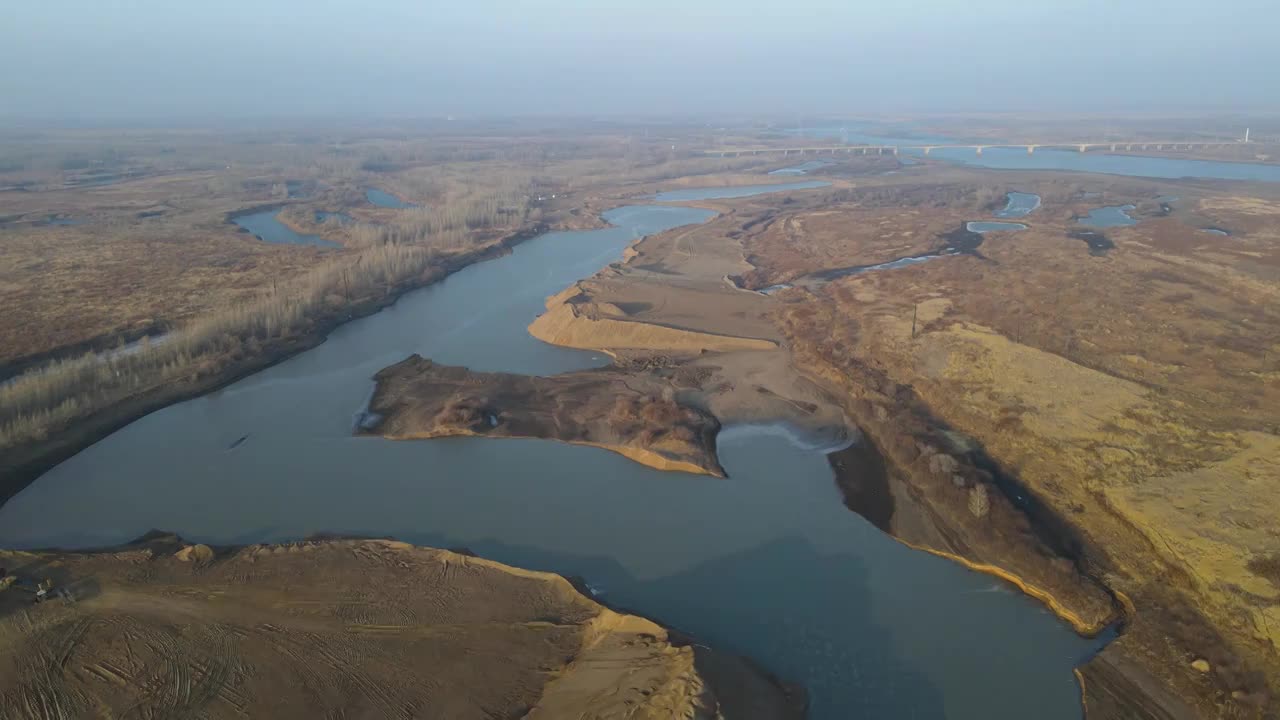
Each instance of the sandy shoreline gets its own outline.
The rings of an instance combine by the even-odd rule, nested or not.
[[[393,716],[410,706],[416,715],[476,719],[517,714],[532,718],[629,716],[657,720],[674,716],[797,720],[805,715],[806,696],[741,658],[715,651],[649,620],[608,608],[561,575],[520,569],[459,552],[420,547],[392,540],[327,538],[275,545],[194,546],[171,534],[154,532],[123,546],[90,551],[0,551],[0,561],[18,582],[0,590],[0,634],[14,671],[0,674],[0,709],[7,717],[35,713],[31,703],[71,716],[182,712],[211,717],[260,716],[302,718],[339,714]],[[53,583],[49,601],[33,605],[34,587],[47,579]],[[55,672],[43,665],[51,642],[60,648]]]

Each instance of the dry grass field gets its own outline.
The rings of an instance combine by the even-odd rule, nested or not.
[[[815,291],[787,291],[778,316],[803,369],[826,378],[880,377],[879,392],[856,391],[858,420],[880,431],[892,459],[911,468],[920,456],[898,419],[904,397],[913,398],[955,446],[978,447],[1072,530],[1082,568],[1133,606],[1124,640],[1102,655],[1126,653],[1149,673],[1155,687],[1173,687],[1215,711],[1265,717],[1280,669],[1280,579],[1274,569],[1280,548],[1280,511],[1273,497],[1280,488],[1280,355],[1280,226],[1265,221],[1279,208],[1276,197],[1198,192],[1182,187],[1173,214],[1106,231],[1116,248],[1098,255],[1067,235],[1076,204],[1050,203],[1025,220],[1029,230],[989,235],[979,250],[983,257],[959,256],[837,280]],[[778,220],[800,229],[837,213],[848,226],[872,223],[880,229],[864,248],[896,247],[902,233],[929,227],[910,220],[886,233],[879,210],[822,208]],[[979,537],[989,516],[968,481],[925,486],[931,508],[949,504],[981,510],[960,524]],[[779,241],[765,233],[751,251],[764,255]],[[1225,238],[1198,230],[1208,224],[1233,231]]]

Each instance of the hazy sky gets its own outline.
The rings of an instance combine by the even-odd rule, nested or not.
[[[1193,110],[1229,112],[1280,109],[1280,3],[1275,0],[783,0],[591,0],[4,0],[0,15],[0,116],[91,122],[100,119],[338,115],[541,114],[654,114],[710,111],[771,113],[1015,110]]]

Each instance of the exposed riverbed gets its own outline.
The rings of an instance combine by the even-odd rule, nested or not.
[[[552,374],[608,364],[604,355],[545,345],[529,336],[525,327],[543,308],[543,299],[616,260],[636,237],[712,218],[712,212],[688,207],[623,207],[606,213],[611,229],[546,234],[516,247],[510,256],[469,267],[375,315],[339,327],[323,345],[219,391],[148,415],[58,466],[0,508],[0,546],[89,546],[120,542],[160,526],[204,542],[237,543],[293,538],[321,531],[386,535],[442,547],[464,546],[503,562],[583,576],[610,601],[756,659],[784,678],[805,684],[812,696],[812,718],[889,717],[1080,718],[1079,690],[1070,670],[1099,644],[1078,637],[1037,603],[989,577],[898,544],[843,507],[823,450],[775,426],[728,428],[717,443],[729,479],[655,471],[603,450],[540,441],[471,439],[395,442],[351,435],[353,421],[370,397],[373,374],[413,353],[480,371]],[[663,193],[663,201],[748,196],[760,187]]]

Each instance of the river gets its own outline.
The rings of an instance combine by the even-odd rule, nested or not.
[[[640,236],[714,217],[704,209],[653,205],[619,208],[604,214],[612,228],[547,234],[518,245],[510,256],[470,266],[374,315],[345,324],[316,348],[209,395],[152,413],[67,460],[0,508],[0,547],[93,546],[125,541],[155,527],[173,530],[192,540],[223,544],[284,540],[322,531],[378,535],[444,547],[465,546],[502,562],[582,576],[610,602],[670,624],[723,649],[743,653],[811,692],[811,718],[1081,718],[1079,689],[1070,670],[1100,645],[1080,638],[1037,603],[996,580],[899,544],[844,507],[822,450],[775,426],[727,428],[718,443],[728,479],[658,472],[601,449],[532,440],[457,439],[402,443],[351,435],[352,422],[371,394],[373,373],[413,353],[478,370],[549,374],[607,364],[604,355],[546,345],[527,335],[526,326],[542,309],[545,297],[619,259],[625,247]],[[743,187],[681,192],[680,197],[740,196]]]
[[[270,243],[310,245],[321,247],[334,248],[341,247],[338,243],[330,241],[315,235],[299,233],[284,225],[277,217],[280,209],[276,208],[234,217],[232,222],[261,240]]]
[[[1025,169],[1062,170],[1170,179],[1189,177],[1234,180],[1253,180],[1280,182],[1280,165],[1111,154],[1096,150],[1083,153],[1073,150],[1043,148],[1029,154],[1024,147],[986,147],[980,156],[973,148],[936,148],[927,157],[973,166],[997,169]],[[863,144],[905,146],[938,143],[975,142],[967,139],[924,134],[901,137],[893,137],[864,132],[869,128],[855,126],[849,130],[837,127],[806,128],[796,134],[857,146]],[[924,156],[924,150],[904,149],[900,152],[904,155]],[[977,142],[995,142],[990,139]]]

